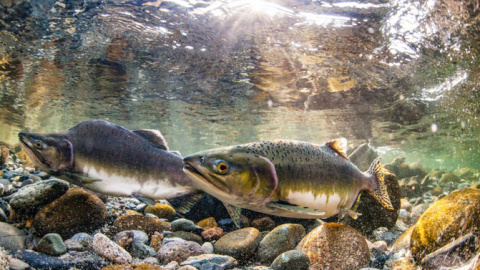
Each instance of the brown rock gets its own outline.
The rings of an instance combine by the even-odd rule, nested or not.
[[[0,143],[0,165],[1,167],[4,163],[8,163],[9,159],[9,156],[10,152],[9,147],[1,142]]]
[[[442,185],[453,183],[459,182],[460,179],[454,174],[452,173],[447,172],[447,173],[442,174],[441,178],[439,179],[439,183],[444,184]]]
[[[150,246],[157,252],[160,247],[161,247],[163,236],[162,234],[158,232],[154,232],[154,233],[151,237],[151,239]]]
[[[335,223],[327,223],[316,228],[304,237],[301,242],[297,245],[296,249],[306,253],[310,260],[310,270],[325,269],[358,269],[369,265],[370,252],[366,241],[360,232],[348,226]]]
[[[96,196],[82,189],[70,189],[62,196],[56,200],[40,209],[37,213],[35,217],[32,225],[40,236],[49,233],[58,233],[66,240],[78,232],[92,232],[97,229],[105,223],[107,212],[105,204]]]
[[[173,241],[165,244],[159,249],[157,253],[158,259],[161,264],[166,264],[175,261],[179,263],[185,261],[188,257],[193,256],[204,254],[204,252],[199,244],[195,242],[189,241]]]
[[[216,227],[218,227],[218,225],[216,221],[213,217],[209,217],[209,218],[204,219],[198,222],[196,225],[206,230]]]
[[[233,257],[240,260],[243,259],[247,259],[252,256],[257,248],[260,241],[262,237],[260,232],[258,229],[251,227],[240,229],[229,233],[220,238],[214,245],[215,253],[232,256]]]
[[[251,225],[261,231],[269,231],[275,228],[275,222],[269,217],[262,217],[260,218],[254,219],[251,224]]]
[[[161,219],[164,219],[171,220],[176,216],[176,212],[174,208],[170,206],[171,205],[157,203],[156,205],[148,205],[145,210],[145,213],[149,213],[154,215]]]
[[[219,227],[215,227],[206,230],[201,233],[202,236],[205,241],[211,241],[220,239],[223,235],[223,229]]]
[[[455,191],[444,197],[428,208],[421,216],[412,232],[411,243],[411,247],[412,255],[418,263],[428,254],[468,233],[473,233],[476,237],[480,237],[480,203],[480,190],[472,189],[465,189]]]
[[[148,235],[152,235],[156,232],[161,232],[167,230],[171,230],[170,223],[160,220],[156,218],[136,215],[127,215],[125,216],[121,216],[115,220],[113,225],[114,229],[114,233],[127,230],[138,230],[145,231]]]
[[[443,194],[443,188],[440,186],[435,186],[432,190],[432,195],[437,196]]]

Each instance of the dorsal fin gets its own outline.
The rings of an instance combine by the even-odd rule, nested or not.
[[[152,143],[155,147],[166,150],[169,150],[167,143],[163,136],[159,130],[149,129],[143,129],[139,130],[134,130],[133,132],[147,140]]]
[[[338,138],[340,139],[335,139],[328,142],[325,144],[335,151],[341,156],[346,159],[348,159],[347,154],[347,140],[344,138]]]

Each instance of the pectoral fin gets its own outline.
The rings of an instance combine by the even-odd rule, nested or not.
[[[241,228],[241,212],[242,208],[225,203],[223,203],[231,218],[235,224],[238,228]]]
[[[298,213],[302,213],[317,216],[320,218],[327,214],[323,211],[316,210],[314,209],[304,208],[299,206],[288,204],[281,203],[277,202],[270,202],[266,204],[271,207],[280,209],[292,212]]]
[[[102,179],[91,177],[81,173],[71,172],[65,172],[67,173],[62,173],[63,177],[68,178],[73,183],[80,185],[91,184],[97,182],[102,181]]]
[[[348,215],[354,219],[357,219],[359,215],[360,217],[362,214],[349,209],[339,209],[339,214],[342,215]]]

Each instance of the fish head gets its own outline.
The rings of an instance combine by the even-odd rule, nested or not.
[[[73,146],[68,140],[60,135],[45,135],[34,133],[21,132],[18,134],[21,145],[24,150],[33,161],[43,169],[54,173],[68,169],[73,165]]]
[[[184,172],[191,178],[194,185],[198,188],[223,201],[234,205],[245,204],[257,204],[265,203],[271,199],[277,189],[278,181],[274,165],[269,159],[259,155],[243,151],[237,148],[221,148],[186,156],[184,159]]]

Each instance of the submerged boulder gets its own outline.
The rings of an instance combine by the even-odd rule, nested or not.
[[[305,230],[303,226],[299,224],[283,224],[275,228],[270,232],[260,241],[258,249],[257,256],[260,262],[267,263],[271,263],[277,256],[286,251],[293,250],[305,235]]]
[[[470,233],[478,237],[480,236],[480,190],[474,189],[464,189],[455,191],[441,199],[430,207],[423,213],[412,232],[411,241],[411,249],[413,257],[420,263],[424,257],[456,239]]]
[[[216,253],[227,255],[231,256],[237,259],[242,260],[247,259],[253,255],[258,246],[260,242],[262,237],[260,232],[258,229],[251,227],[240,229],[229,233],[220,238],[214,245]]]
[[[351,227],[345,225],[334,223],[328,223],[319,226],[306,235],[295,248],[309,256],[310,264],[309,270],[324,269],[358,269],[369,266],[370,254],[369,249],[366,241],[362,234]]]
[[[64,238],[69,238],[78,232],[89,232],[98,228],[104,224],[106,220],[107,212],[105,204],[96,196],[82,189],[70,189],[61,197],[39,210],[34,219],[33,226],[39,235],[44,235],[48,233],[58,233]]]

